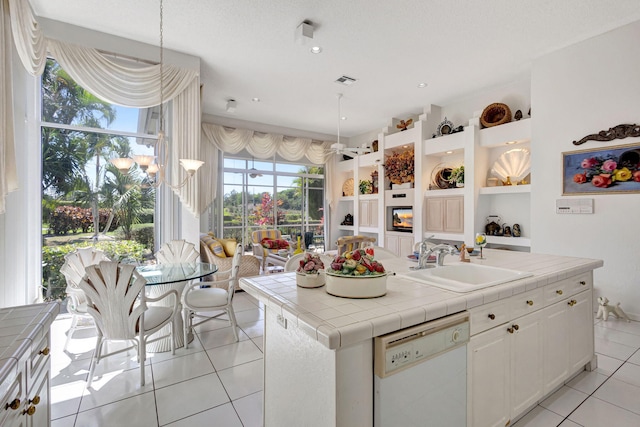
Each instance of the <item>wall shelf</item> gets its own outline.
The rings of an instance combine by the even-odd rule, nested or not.
[[[525,184],[527,185],[505,186],[487,187],[483,187],[479,188],[479,194],[483,195],[502,194],[531,193],[531,188],[530,184]]]
[[[350,231],[354,231],[355,227],[353,226],[339,225],[338,228],[339,230]]]
[[[493,236],[486,236],[487,243],[497,245],[509,246],[530,247],[531,243],[529,238],[521,237],[515,237]]]
[[[425,190],[425,197],[448,197],[453,196],[464,195],[464,186],[459,188],[442,189],[432,190]]]
[[[531,118],[527,119],[522,119],[518,121],[514,121],[509,123],[480,130],[479,145],[482,147],[492,147],[504,145],[508,142],[512,142],[515,141],[516,143],[528,141],[531,139]]]
[[[464,149],[466,144],[467,138],[464,132],[468,132],[468,128],[465,128],[465,131],[448,135],[444,135],[436,138],[426,139],[424,142],[423,154],[430,156],[443,156],[447,154],[447,151],[452,151]]]

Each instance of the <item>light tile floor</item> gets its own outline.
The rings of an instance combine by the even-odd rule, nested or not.
[[[538,405],[512,426],[518,427],[546,427],[551,426],[574,427],[578,426],[589,427],[636,427],[640,426],[640,322],[627,322],[610,317],[607,322],[598,319],[595,324],[595,348],[598,358],[598,368],[591,372],[582,372]]]
[[[187,350],[179,348],[173,356],[170,352],[149,354],[145,371],[146,386],[139,386],[140,373],[135,351],[131,351],[103,359],[98,366],[91,389],[87,389],[86,382],[90,361],[95,344],[95,332],[93,327],[76,331],[65,352],[63,349],[71,319],[68,314],[60,315],[52,324],[52,350],[51,409],[52,427],[111,426],[240,426],[262,426],[263,306],[246,293],[238,292],[234,299],[240,341],[236,344],[227,321],[209,321],[197,327],[194,340]],[[118,348],[116,343],[108,349]]]
[[[133,351],[104,359],[98,367],[92,389],[86,389],[86,379],[96,335],[90,328],[76,332],[65,353],[63,348],[71,318],[67,315],[60,315],[52,327],[52,427],[115,426],[260,426],[262,409],[262,362],[263,306],[246,293],[237,293],[234,303],[239,329],[240,341],[234,344],[231,330],[226,321],[208,322],[196,328],[195,339],[188,350],[178,349],[174,357],[168,352],[148,355],[145,387],[139,387],[139,370]],[[512,425],[519,427],[546,427],[550,426],[577,427],[640,426],[640,322],[625,322],[611,317],[607,322],[597,321],[595,325],[595,348],[598,355],[598,369],[592,372],[582,372]]]

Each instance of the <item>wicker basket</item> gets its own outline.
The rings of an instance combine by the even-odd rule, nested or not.
[[[502,103],[493,103],[488,106],[484,109],[480,118],[480,121],[483,127],[491,127],[504,124],[510,122],[512,118],[511,112],[509,108],[506,104]]]

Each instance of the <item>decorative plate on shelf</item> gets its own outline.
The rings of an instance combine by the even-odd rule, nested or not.
[[[343,195],[346,196],[354,196],[354,179],[352,178],[348,178],[344,183],[342,187]]]
[[[499,178],[504,181],[508,179],[515,184],[516,183],[526,177],[530,172],[530,152],[525,148],[516,148],[505,152],[495,162],[491,170],[491,174]]]
[[[454,127],[452,122],[450,121],[445,117],[444,121],[441,122],[438,126],[437,132],[437,136],[447,135],[451,133],[453,131]]]

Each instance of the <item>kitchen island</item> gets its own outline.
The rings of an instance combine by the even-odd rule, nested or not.
[[[592,270],[603,265],[602,261],[589,259],[485,249],[486,259],[471,258],[473,263],[530,272],[532,276],[515,281],[467,293],[456,293],[420,283],[398,276],[388,276],[386,296],[369,299],[346,299],[328,295],[324,288],[307,289],[296,287],[295,272],[240,279],[240,287],[265,304],[264,363],[264,425],[373,426],[373,338],[402,329],[466,310],[470,313],[472,338],[469,346],[468,425],[483,425],[503,416],[512,421],[532,405],[531,400],[544,397],[577,372],[594,361],[593,341]],[[580,307],[583,316],[572,323],[581,333],[571,333],[583,338],[581,357],[570,367],[556,368],[555,364],[546,366],[538,388],[512,411],[509,388],[520,379],[510,378],[493,382],[490,387],[504,385],[499,391],[505,395],[505,404],[488,408],[474,392],[486,379],[479,368],[474,372],[474,338],[479,344],[486,334],[505,333],[503,327],[519,316],[538,314],[541,319],[548,309],[560,308],[564,310],[549,311],[548,323],[540,322],[540,339],[549,346],[561,339],[568,343],[569,333],[558,331],[554,322],[566,321],[569,315],[565,308]],[[382,260],[387,271],[403,272],[416,263],[402,259]],[[568,352],[561,342],[559,349],[547,352],[554,355]],[[457,262],[456,257],[446,257],[445,266]],[[564,300],[578,294],[583,296],[579,304],[572,299]],[[520,297],[527,308],[523,312],[518,305]],[[540,368],[535,375],[543,372],[543,360],[539,360]],[[482,360],[483,353],[478,352],[477,361]],[[492,342],[507,342],[501,338]],[[554,333],[546,334],[553,327]]]

